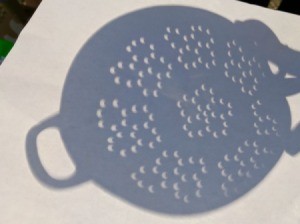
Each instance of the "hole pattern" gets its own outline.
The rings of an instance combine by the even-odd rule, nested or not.
[[[274,151],[265,146],[261,143],[259,139],[253,140],[247,139],[243,143],[233,150],[228,151],[224,156],[222,160],[219,161],[217,165],[219,172],[223,179],[221,186],[221,191],[225,197],[229,197],[241,193],[238,187],[243,187],[243,184],[236,184],[239,183],[246,183],[259,174],[261,169],[265,169],[264,161],[273,155]]]
[[[179,200],[185,203],[190,203],[191,200],[198,200],[202,198],[201,192],[203,188],[202,177],[209,174],[209,173],[205,164],[204,158],[201,157],[181,155],[179,151],[164,150],[153,162],[152,164],[140,166],[136,171],[131,173],[131,179],[134,181],[138,188],[145,189],[148,193],[153,194],[157,193],[170,194],[174,199]]]
[[[136,154],[143,150],[155,150],[162,141],[162,139],[158,132],[155,122],[154,114],[149,111],[148,107],[149,106],[145,104],[141,106],[137,105],[126,106],[122,105],[118,99],[115,99],[110,102],[102,98],[99,103],[100,108],[97,111],[97,117],[99,118],[98,125],[100,129],[104,130],[108,133],[107,138],[107,151],[119,153],[121,157],[127,157],[129,153]]]
[[[109,72],[112,75],[115,85],[120,86],[124,86],[129,89],[140,89],[143,96],[146,97],[158,97],[160,92],[163,88],[168,79],[172,79],[172,64],[168,62],[166,58],[158,53],[154,44],[146,41],[144,37],[142,37],[137,40],[133,40],[125,49],[127,54],[123,61],[118,61],[115,65],[110,67]]]
[[[177,106],[180,112],[180,115],[184,121],[182,128],[189,138],[212,138],[217,139],[228,135],[228,131],[230,127],[230,120],[233,115],[233,107],[231,103],[215,95],[213,88],[206,87],[203,83],[200,88],[194,90],[193,95],[184,94],[181,99],[177,101]]]
[[[258,100],[257,101],[251,104],[251,108],[253,115],[255,118],[253,125],[255,129],[256,134],[259,136],[269,136],[273,135],[278,137],[280,136],[279,131],[278,123],[274,117],[270,114],[267,114],[265,111],[262,101]]]
[[[261,64],[257,60],[255,56],[251,55],[250,56],[248,52],[244,52],[243,47],[235,40],[226,43],[227,51],[227,59],[224,64],[224,73],[227,79],[236,84],[242,93],[250,96],[254,96],[259,89],[259,87],[263,80],[266,76],[263,71]]]
[[[180,29],[177,27],[167,27],[163,36],[164,39],[169,45],[177,54],[176,55],[177,61],[181,64],[185,70],[193,70],[202,68],[209,70],[217,65],[215,54],[215,41],[212,34],[210,29],[200,25],[193,25],[186,29]]]

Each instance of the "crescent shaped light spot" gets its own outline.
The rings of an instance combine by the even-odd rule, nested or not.
[[[162,83],[161,82],[157,82],[157,87],[160,89],[162,89]]]
[[[231,118],[233,115],[232,111],[230,110],[229,109],[228,114]]]
[[[127,125],[127,123],[126,119],[124,119],[121,121],[121,125],[124,127],[128,126]]]
[[[132,147],[131,145],[131,150],[133,153],[137,153],[137,148],[134,144]]]
[[[239,81],[239,82],[242,86],[244,84],[243,79],[244,78],[240,78]]]
[[[192,97],[191,102],[195,105],[196,104],[196,100],[195,97]]]
[[[184,203],[189,203],[188,195],[184,196],[184,200],[183,198]]]
[[[224,169],[222,162],[220,162],[222,161],[218,162],[217,166],[218,166],[219,169]]]
[[[238,176],[242,177],[244,175],[241,169],[239,169],[238,172]]]
[[[197,189],[195,194],[197,198],[201,198],[201,194],[199,188],[198,191]]]
[[[259,122],[263,123],[263,121],[264,121],[262,117],[258,117]]]
[[[184,34],[183,39],[186,43],[188,40],[187,36],[185,35]]]
[[[109,145],[108,144],[107,149],[109,152],[113,152],[114,151],[113,146],[114,145]]]
[[[202,111],[200,103],[197,107],[197,109],[200,113]]]
[[[145,168],[146,167],[142,166],[139,168],[139,172],[143,174],[147,173],[145,172]]]
[[[229,78],[229,74],[227,70],[224,72],[225,76],[225,77]]]
[[[177,107],[181,109],[182,108],[181,101],[177,101]]]
[[[196,186],[199,190],[200,189],[202,188],[202,184],[200,180],[198,182],[197,180]]]
[[[155,48],[154,44],[150,44],[149,47],[151,50],[155,50]]]
[[[155,148],[154,143],[155,142],[149,142],[149,148],[154,149]]]
[[[158,97],[158,91],[156,90],[153,91],[153,96],[156,97]]]
[[[240,159],[238,157],[237,153],[234,157],[234,159],[237,163]]]
[[[246,93],[246,91],[243,85],[241,88],[241,91],[244,93]]]
[[[204,84],[201,85],[201,90],[204,91],[206,91],[206,88]]]
[[[124,157],[128,156],[126,155],[126,151],[127,150],[123,149],[120,151],[120,155],[123,157]]]
[[[116,76],[114,79],[114,83],[118,85],[120,85],[120,77]]]
[[[201,120],[200,114],[196,114],[196,118],[197,120]]]
[[[172,42],[171,45],[172,48],[175,49],[176,49],[176,46],[174,42]]]
[[[138,187],[140,188],[144,188],[143,183],[143,181],[141,180],[137,182]]]
[[[195,181],[198,181],[199,179],[197,175],[197,173],[195,173],[192,175],[192,179]]]
[[[163,141],[161,140],[161,136],[158,135],[156,138],[157,143],[158,142],[159,142]]]
[[[137,145],[142,146],[143,146],[142,139],[138,139],[137,141]]]
[[[138,61],[138,59],[137,55],[133,55],[132,58],[133,61],[136,62]]]
[[[254,123],[254,127],[257,129],[258,129],[258,125],[255,121]]]
[[[123,64],[120,60],[117,64],[117,65],[119,69],[123,69]]]
[[[184,52],[182,48],[179,48],[179,53],[183,55],[184,53]]]
[[[134,132],[130,132],[130,137],[134,139],[136,139],[136,133]]]
[[[253,157],[250,157],[250,162],[252,163],[256,163],[256,162]]]
[[[193,138],[194,137],[192,131],[189,131],[188,133],[188,137],[191,138]]]
[[[155,194],[154,190],[154,186],[152,185],[148,187],[148,191],[153,194],[154,192]]]
[[[255,163],[254,165],[254,169],[259,169],[259,166]]]
[[[252,104],[251,107],[253,110],[256,110],[255,104]]]
[[[205,128],[208,133],[212,132],[211,131],[211,130],[210,126],[206,126],[206,128]]]
[[[225,183],[223,183],[221,184],[221,188],[223,191],[227,191],[227,187],[226,187]]]
[[[206,109],[210,111],[211,109],[211,108],[210,104],[207,104],[206,107]]]
[[[253,96],[253,92],[250,90],[249,89],[248,94],[251,96]]]
[[[178,161],[178,165],[180,166],[184,166],[183,161],[184,160],[180,159]]]
[[[227,70],[229,68],[228,63],[225,62],[224,65],[224,66]]]
[[[168,70],[168,72],[166,72],[166,77],[169,79],[171,79],[171,74]]]
[[[151,132],[153,135],[157,135],[157,133],[156,128],[152,128],[151,131]]]
[[[193,159],[193,157],[189,157],[188,161],[189,161],[190,164],[194,164],[195,163]]]
[[[182,97],[182,98],[186,103],[188,100],[187,95],[185,93]]]
[[[104,124],[103,120],[100,120],[98,123],[98,127],[100,128],[104,128]]]
[[[244,153],[244,152],[241,147],[238,147],[238,152],[240,153]]]
[[[213,97],[211,97],[210,101],[214,104],[216,104],[215,98]]]
[[[194,92],[196,96],[199,96],[199,90],[197,88]]]
[[[199,161],[200,165],[205,165],[204,159],[202,158],[200,158]]]
[[[232,176],[233,175],[230,175],[226,178],[228,178],[228,181],[233,182],[234,180]]]
[[[148,91],[145,87],[145,89],[143,89],[143,95],[146,97],[150,96],[149,95]]]
[[[181,177],[181,181],[183,182],[187,182],[186,175],[184,173]]]
[[[250,146],[249,141],[247,139],[244,143],[245,146],[248,147]]]
[[[162,153],[163,157],[168,158],[168,155],[166,150],[165,149]]]
[[[144,86],[142,84],[142,79],[138,79],[137,81],[137,85],[140,87]]]
[[[235,76],[232,76],[231,78],[234,83],[236,83],[236,80]]]
[[[142,109],[144,113],[148,113],[148,109],[147,105],[143,105]]]
[[[261,131],[259,130],[257,130],[256,133],[258,135],[262,135]]]
[[[156,77],[157,77],[158,80],[161,80],[162,76],[161,78],[161,73],[157,73]]]
[[[185,117],[186,116],[184,111],[183,108],[180,112],[181,117]]]
[[[226,129],[223,129],[222,131],[222,135],[227,136],[228,134]]]
[[[153,74],[153,70],[152,67],[148,67],[147,70],[148,73],[152,75]]]
[[[243,167],[245,167],[245,165],[244,161],[240,161],[240,165]]]
[[[254,147],[258,147],[258,145],[256,141],[254,141],[253,144]]]
[[[177,166],[176,169],[175,167],[173,171],[175,176],[176,174],[177,176],[180,175],[179,170],[179,168]]]
[[[176,150],[173,154],[173,155],[175,158],[179,158],[178,150],[177,152]]]
[[[144,74],[143,71],[139,71],[138,74],[138,75],[140,78],[144,78]]]
[[[136,180],[137,180],[136,174],[137,175],[136,173],[131,173],[131,179]]]
[[[202,173],[207,174],[207,170],[205,166],[204,165],[201,169]]]
[[[131,80],[127,80],[126,85],[128,88],[132,88],[133,86],[132,85],[132,81]]]
[[[117,130],[117,125],[113,124],[115,125],[112,125],[110,129],[112,130],[110,131],[116,132]]]
[[[227,162],[231,161],[230,160],[229,155],[227,153],[224,157],[224,160]]]
[[[113,144],[114,143],[113,138],[114,137],[109,137],[107,140],[108,143]]]
[[[130,70],[135,70],[135,68],[134,63],[130,63],[129,66]]]
[[[159,173],[158,168],[159,167],[155,166],[152,168],[152,172],[155,174],[158,174]]]
[[[176,199],[180,199],[180,196],[178,191],[177,192],[176,191],[174,195]]]
[[[130,46],[127,46],[126,49],[127,52],[132,52],[132,50]]]
[[[227,128],[228,128],[228,125],[226,121],[224,121],[223,124],[224,127]]]
[[[127,117],[127,114],[126,109],[122,109],[121,112],[121,116],[123,117]]]
[[[162,178],[165,179],[169,178],[167,176],[167,172],[163,172],[162,174]]]
[[[164,39],[167,41],[169,41],[169,37],[166,33],[164,36]]]
[[[197,55],[199,55],[199,49],[197,48],[195,48],[194,53]]]
[[[156,164],[160,166],[161,164],[161,158],[157,158],[155,161]]]
[[[102,118],[103,117],[102,112],[102,110],[100,109],[98,109],[96,114],[98,118]]]
[[[219,103],[220,101],[220,104],[224,105],[225,104],[223,98],[220,98]]]
[[[199,137],[203,137],[203,133],[202,130],[198,130],[197,134],[198,134]]]
[[[193,31],[195,31],[195,26],[193,24],[191,27],[192,32]]]
[[[101,108],[105,108],[106,106],[105,100],[103,99],[102,98],[99,102],[99,104]]]
[[[270,132],[267,130],[266,130],[263,132],[267,135],[270,135]]]
[[[116,135],[117,138],[123,138],[122,132],[118,132]]]
[[[137,44],[135,40],[134,40],[130,43],[135,47],[137,46]]]
[[[218,132],[213,132],[213,136],[214,138],[218,138],[219,137],[217,133]]]
[[[246,171],[246,176],[247,178],[251,178],[251,175],[249,171],[247,173]]]
[[[207,111],[204,111],[203,114],[206,118],[208,115]]]
[[[116,74],[115,67],[111,67],[110,69],[110,73],[113,75],[115,75]]]
[[[227,177],[227,174],[225,170],[224,169],[221,171],[221,175],[224,177]]]
[[[161,184],[161,188],[166,189],[168,188],[166,182],[167,181],[162,181]]]
[[[137,124],[135,124],[132,126],[133,130],[138,131],[138,127]]]
[[[260,155],[260,153],[258,149],[257,149],[253,152],[257,155]]]
[[[118,99],[114,99],[112,103],[113,107],[115,108],[119,108],[118,101]]]
[[[187,62],[186,64],[185,62],[184,67],[186,70],[189,70],[189,66]]]
[[[146,121],[143,125],[144,129],[149,129],[149,123],[147,122]]]
[[[131,110],[133,113],[137,113],[137,105],[133,105],[131,108]]]
[[[177,182],[173,184],[173,188],[175,191],[179,191],[180,190],[179,185],[179,183]]]
[[[225,115],[223,114],[220,115],[221,120],[225,120]]]
[[[202,64],[202,58],[200,57],[198,57],[197,60],[199,64]]]
[[[152,52],[151,51],[150,56],[153,60],[154,59],[156,58],[155,54],[156,53]]]
[[[197,64],[194,60],[194,62],[192,62],[192,66],[193,68],[197,68]]]

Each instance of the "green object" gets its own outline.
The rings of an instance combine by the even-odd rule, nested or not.
[[[0,39],[0,57],[3,58],[1,57],[6,57],[9,52],[12,48],[14,44],[12,42],[2,39]]]

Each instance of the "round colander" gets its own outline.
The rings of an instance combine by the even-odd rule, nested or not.
[[[34,127],[29,133],[27,141],[28,158],[34,173],[42,182],[57,188],[72,186],[87,180],[92,180],[100,186],[121,198],[138,206],[160,212],[175,214],[186,214],[207,211],[226,204],[242,196],[260,182],[275,164],[285,148],[290,125],[290,113],[283,91],[275,91],[283,83],[286,66],[279,63],[280,71],[275,74],[269,66],[270,62],[277,63],[279,59],[271,53],[273,48],[285,48],[267,26],[257,21],[239,22],[233,23],[222,17],[204,10],[185,7],[168,6],[151,8],[131,13],[112,21],[91,37],[78,54],[70,70],[64,87],[60,113]],[[52,126],[58,128],[67,149],[76,166],[76,173],[68,179],[60,180],[51,177],[43,167],[37,155],[36,138],[41,131]],[[269,40],[273,47],[268,52],[264,40]]]

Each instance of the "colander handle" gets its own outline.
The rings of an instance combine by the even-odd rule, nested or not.
[[[51,127],[59,127],[59,114],[49,118],[43,121],[30,129],[27,135],[26,142],[26,153],[28,162],[31,170],[35,177],[41,182],[51,187],[58,188],[65,188],[80,184],[86,180],[83,175],[79,175],[78,170],[71,176],[65,179],[57,179],[51,176],[46,170],[43,165],[41,161],[38,153],[37,140],[38,135],[44,130]]]

